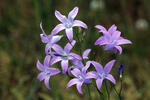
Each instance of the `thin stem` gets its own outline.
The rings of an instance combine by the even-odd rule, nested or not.
[[[88,97],[89,100],[92,100],[91,96],[90,89],[89,85],[87,85]]]
[[[122,100],[122,95],[121,97],[122,89],[122,78],[121,81],[121,87],[119,93],[119,99]]]
[[[108,96],[108,100],[110,99],[110,95],[107,87],[107,83],[105,82],[106,91]]]

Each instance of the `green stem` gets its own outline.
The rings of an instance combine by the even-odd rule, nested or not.
[[[105,82],[106,91],[108,96],[108,100],[110,100],[110,95],[107,87],[107,83]]]
[[[88,100],[92,100],[91,96],[90,89],[89,85],[87,85],[88,96]]]
[[[121,87],[119,93],[119,99],[122,100],[122,95],[121,97],[122,89],[122,78],[121,81]]]

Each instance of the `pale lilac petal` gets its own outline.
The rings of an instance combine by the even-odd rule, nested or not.
[[[44,32],[42,25],[42,21],[40,24],[41,31],[42,29],[42,34],[46,36],[45,30]]]
[[[74,65],[80,66],[84,66],[81,60],[75,59],[72,60],[72,61]]]
[[[40,34],[41,40],[43,43],[48,43],[49,41],[49,39],[47,38],[48,37],[43,34]]]
[[[73,38],[73,32],[72,28],[69,28],[64,31],[66,31],[66,35],[70,42],[72,42]]]
[[[57,44],[54,44],[52,47],[56,53],[61,53],[59,54],[63,53],[63,49]]]
[[[61,72],[61,71],[55,68],[50,68],[50,76],[56,75],[57,74]]]
[[[116,31],[112,33],[112,40],[115,40],[119,39],[119,38],[121,34],[121,32],[120,31]]]
[[[102,65],[97,62],[93,61],[91,63],[93,64],[97,72],[102,72],[103,70],[103,69]]]
[[[70,43],[67,43],[65,47],[64,48],[64,52],[65,50],[68,54],[73,47],[75,43],[75,40],[73,40],[70,45]],[[73,45],[72,46],[72,44],[73,44]]]
[[[62,60],[60,59],[62,58],[57,57],[53,57],[51,60],[51,65],[52,65]]]
[[[81,86],[82,87],[83,82],[79,82],[81,83],[77,83],[76,86],[77,89],[80,94],[83,94],[82,90]]]
[[[108,31],[110,35],[111,34],[112,35],[115,30],[116,32],[117,26],[113,24],[109,29]]]
[[[98,90],[100,90],[100,89],[102,85],[103,79],[97,79],[96,82]]]
[[[75,84],[79,83],[79,80],[76,78],[74,78],[68,82],[67,87],[68,88]]]
[[[93,71],[91,71],[87,73],[86,76],[87,79],[94,78],[96,79],[97,77],[97,72]]]
[[[38,70],[43,71],[44,69],[43,65],[41,64],[39,60],[38,60],[36,64],[36,65],[38,69]]]
[[[109,73],[111,70],[116,60],[112,60],[106,64],[104,68],[104,72],[107,73]]]
[[[48,54],[51,52],[52,44],[51,43],[47,43],[45,49],[45,53]]]
[[[114,47],[113,49],[116,55],[117,52],[117,49]]]
[[[70,17],[74,19],[76,16],[78,12],[78,9],[80,8],[76,7],[71,11],[70,10],[68,17]]]
[[[49,66],[50,61],[50,57],[51,56],[47,55],[44,60],[44,66],[50,67]]]
[[[39,73],[37,77],[39,81],[42,81],[45,77],[45,76],[44,72],[40,72],[42,73]]]
[[[96,25],[95,28],[100,29],[100,32],[104,32],[104,33],[108,31],[104,28],[104,27],[100,25]]]
[[[71,70],[75,67],[71,66],[68,68],[68,74],[71,75]]]
[[[64,26],[63,24],[58,24],[52,31],[52,35],[55,35],[66,28]]]
[[[114,77],[110,74],[108,74],[107,77],[104,77],[109,80],[113,83],[116,84],[116,81]]]
[[[55,15],[59,21],[64,22],[64,19],[66,19],[66,17],[60,13],[60,12],[56,10],[55,13]]]
[[[115,47],[115,44],[108,44],[105,46],[105,50],[109,50]]]
[[[54,44],[58,42],[59,40],[60,42],[60,39],[64,36],[62,35],[56,35],[54,36],[53,36],[51,40],[51,44]]]
[[[120,54],[122,53],[122,48],[119,46],[115,46],[115,48],[119,50]]]
[[[91,51],[91,49],[86,49],[83,53],[82,55],[83,59],[88,59],[88,56]]]
[[[86,74],[87,69],[89,68],[92,62],[93,61],[87,61],[85,67],[82,68],[82,73]]]
[[[96,41],[94,45],[105,45],[110,43],[103,37],[105,36],[100,36],[102,37],[99,37]]]
[[[82,58],[81,59],[80,55],[74,53],[70,53],[70,57],[71,56],[75,59],[81,60]]]
[[[129,40],[125,39],[121,38],[123,39],[119,39],[117,42],[117,45],[127,44],[131,44],[133,43]]]
[[[44,81],[45,84],[48,89],[52,89],[49,87],[49,81],[50,77],[46,77]]]
[[[62,73],[65,74],[68,68],[68,60],[63,60],[61,61]]]
[[[82,72],[78,69],[76,68],[72,70],[71,72],[75,77],[79,77],[77,76]]]
[[[86,29],[88,28],[86,24],[83,22],[79,20],[75,20],[73,26],[78,26],[82,27]]]

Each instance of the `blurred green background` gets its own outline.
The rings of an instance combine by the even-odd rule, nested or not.
[[[114,75],[118,83],[116,87],[118,91],[120,86],[117,68],[121,63],[125,64],[124,72],[123,89],[122,95],[124,100],[150,100],[150,35],[150,0],[0,0],[0,100],[87,100],[87,95],[84,85],[82,88],[84,92],[84,95],[79,95],[75,87],[74,86],[66,90],[66,86],[69,79],[66,75],[58,75],[51,77],[50,82],[50,86],[53,90],[49,90],[45,87],[44,82],[39,82],[36,78],[39,72],[36,67],[36,62],[38,58],[43,64],[43,62],[45,55],[44,50],[45,44],[41,43],[40,37],[41,31],[39,25],[42,20],[43,27],[47,34],[50,34],[52,29],[59,23],[54,14],[55,10],[57,10],[66,15],[76,6],[80,7],[79,8],[79,12],[76,18],[85,22],[88,26],[88,30],[84,30],[85,34],[84,39],[81,45],[77,42],[77,46],[73,49],[79,54],[78,46],[82,46],[82,50],[88,48],[92,48],[92,51],[90,55],[90,59],[96,58],[96,62],[100,58],[103,65],[107,62],[116,57],[111,51],[104,51],[103,47],[94,46],[93,44],[100,35],[98,34],[98,30],[93,27],[98,24],[105,26],[107,29],[113,24],[117,25],[119,30],[122,32],[122,36],[132,41],[134,43],[131,45],[123,45],[123,52],[121,56],[117,57],[118,60],[113,69],[111,73]],[[98,100],[99,98],[98,93],[95,88],[91,87],[92,100]],[[116,96],[112,91],[110,100],[117,100]],[[66,42],[65,37],[61,41]],[[64,34],[64,30],[62,32],[58,34]]]

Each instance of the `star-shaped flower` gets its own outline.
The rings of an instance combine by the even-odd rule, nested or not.
[[[81,88],[83,84],[89,84],[90,82],[89,78],[87,78],[86,71],[89,67],[91,63],[89,60],[86,64],[86,66],[81,70],[80,70],[76,68],[71,71],[71,73],[76,77],[72,79],[68,82],[67,87],[67,88],[71,87],[71,86],[76,84],[76,87],[79,93],[82,94],[83,94],[82,89]]]
[[[87,28],[87,25],[83,22],[79,20],[74,20],[74,19],[76,16],[78,12],[78,7],[76,7],[71,11],[69,12],[68,17],[68,18],[60,13],[59,11],[55,11],[55,15],[60,22],[62,22],[62,23],[57,25],[52,31],[52,34],[55,35],[62,30],[64,30],[65,28],[66,35],[70,42],[73,40],[73,27],[78,26],[85,28]]]
[[[117,48],[119,50],[120,54],[122,53],[122,49],[120,45],[125,44],[129,44],[133,43],[129,40],[125,39],[119,35],[121,35],[121,32],[117,30],[116,31],[117,27],[114,25],[113,25],[109,28],[108,32],[103,26],[99,25],[94,26],[99,29],[101,30],[98,32],[102,32],[103,34],[103,36],[99,37],[95,43],[95,45],[106,45],[106,50],[108,50],[112,49],[116,52],[114,53],[117,53]]]
[[[37,66],[38,70],[42,71],[38,74],[37,78],[39,78],[37,79],[41,81],[44,80],[44,82],[47,88],[50,89],[49,85],[49,81],[50,77],[55,75],[61,72],[59,71],[61,70],[59,70],[55,68],[50,68],[49,65],[50,60],[50,56],[46,56],[44,60],[44,65],[42,65],[39,60],[37,62]]]
[[[59,41],[62,37],[62,35],[57,35],[55,36],[51,35],[47,35],[43,29],[42,27],[42,23],[40,23],[40,27],[42,31],[42,34],[40,34],[41,39],[43,43],[46,43],[45,52],[47,55],[49,51],[50,53],[51,51],[51,49],[53,45]]]
[[[95,78],[96,80],[97,87],[100,91],[100,89],[102,85],[103,80],[107,79],[111,81],[112,83],[116,84],[116,82],[113,76],[110,74],[109,73],[111,70],[115,62],[115,60],[113,60],[109,62],[105,65],[104,69],[103,69],[102,65],[94,61],[91,62],[94,66],[96,70],[96,71],[97,72],[93,71],[87,73],[87,78]]]

